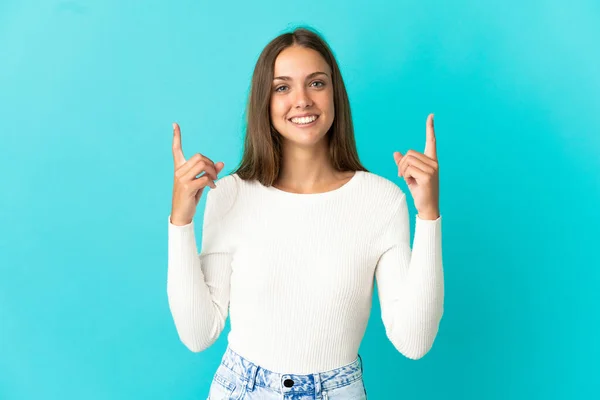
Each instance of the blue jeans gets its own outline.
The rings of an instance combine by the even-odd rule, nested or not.
[[[329,371],[305,375],[276,373],[260,367],[239,355],[228,347],[217,370],[211,383],[208,400],[324,400],[366,400],[367,397],[362,375],[362,360],[359,354],[355,361],[347,365]]]

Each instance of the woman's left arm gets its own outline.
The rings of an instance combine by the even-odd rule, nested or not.
[[[409,358],[416,359],[423,357],[431,348],[438,331],[443,312],[444,298],[444,282],[442,261],[441,218],[439,210],[439,176],[432,114],[429,114],[426,127],[427,139],[424,154],[411,150],[404,155],[398,152],[394,153],[399,176],[404,177],[415,203],[418,214],[416,218],[415,235],[412,250],[410,246],[410,227],[406,195],[400,191],[398,197],[395,201],[393,213],[383,233],[386,247],[379,259],[375,272],[383,320],[387,335],[397,350]]]

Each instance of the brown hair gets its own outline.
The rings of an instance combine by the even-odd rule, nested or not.
[[[328,134],[329,152],[334,168],[341,172],[348,171],[368,171],[360,162],[356,146],[349,100],[338,64],[329,46],[319,34],[305,27],[301,27],[290,32],[281,34],[270,42],[263,50],[258,59],[253,73],[246,112],[246,132],[243,155],[239,167],[230,174],[237,174],[242,180],[257,180],[266,186],[272,186],[278,177],[281,163],[281,137],[271,124],[270,113],[270,100],[275,60],[281,51],[294,45],[302,46],[319,52],[331,68],[334,97],[334,120]]]

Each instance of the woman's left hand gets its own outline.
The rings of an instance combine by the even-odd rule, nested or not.
[[[426,124],[426,142],[424,154],[410,149],[405,155],[399,152],[394,152],[394,158],[398,168],[398,177],[404,177],[414,201],[415,206],[421,219],[434,220],[440,216],[439,205],[439,170],[436,147],[436,141],[433,120],[434,115],[430,114],[427,119]]]

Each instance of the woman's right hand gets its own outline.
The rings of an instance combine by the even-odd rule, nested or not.
[[[216,187],[214,183],[224,166],[223,162],[215,163],[205,156],[199,153],[194,154],[189,160],[186,160],[182,151],[180,129],[177,123],[173,123],[173,128],[174,132],[172,148],[173,152],[175,171],[171,215],[171,223],[175,225],[186,225],[192,222],[198,204],[205,187],[209,185],[212,189]],[[200,177],[196,177],[203,173]]]

